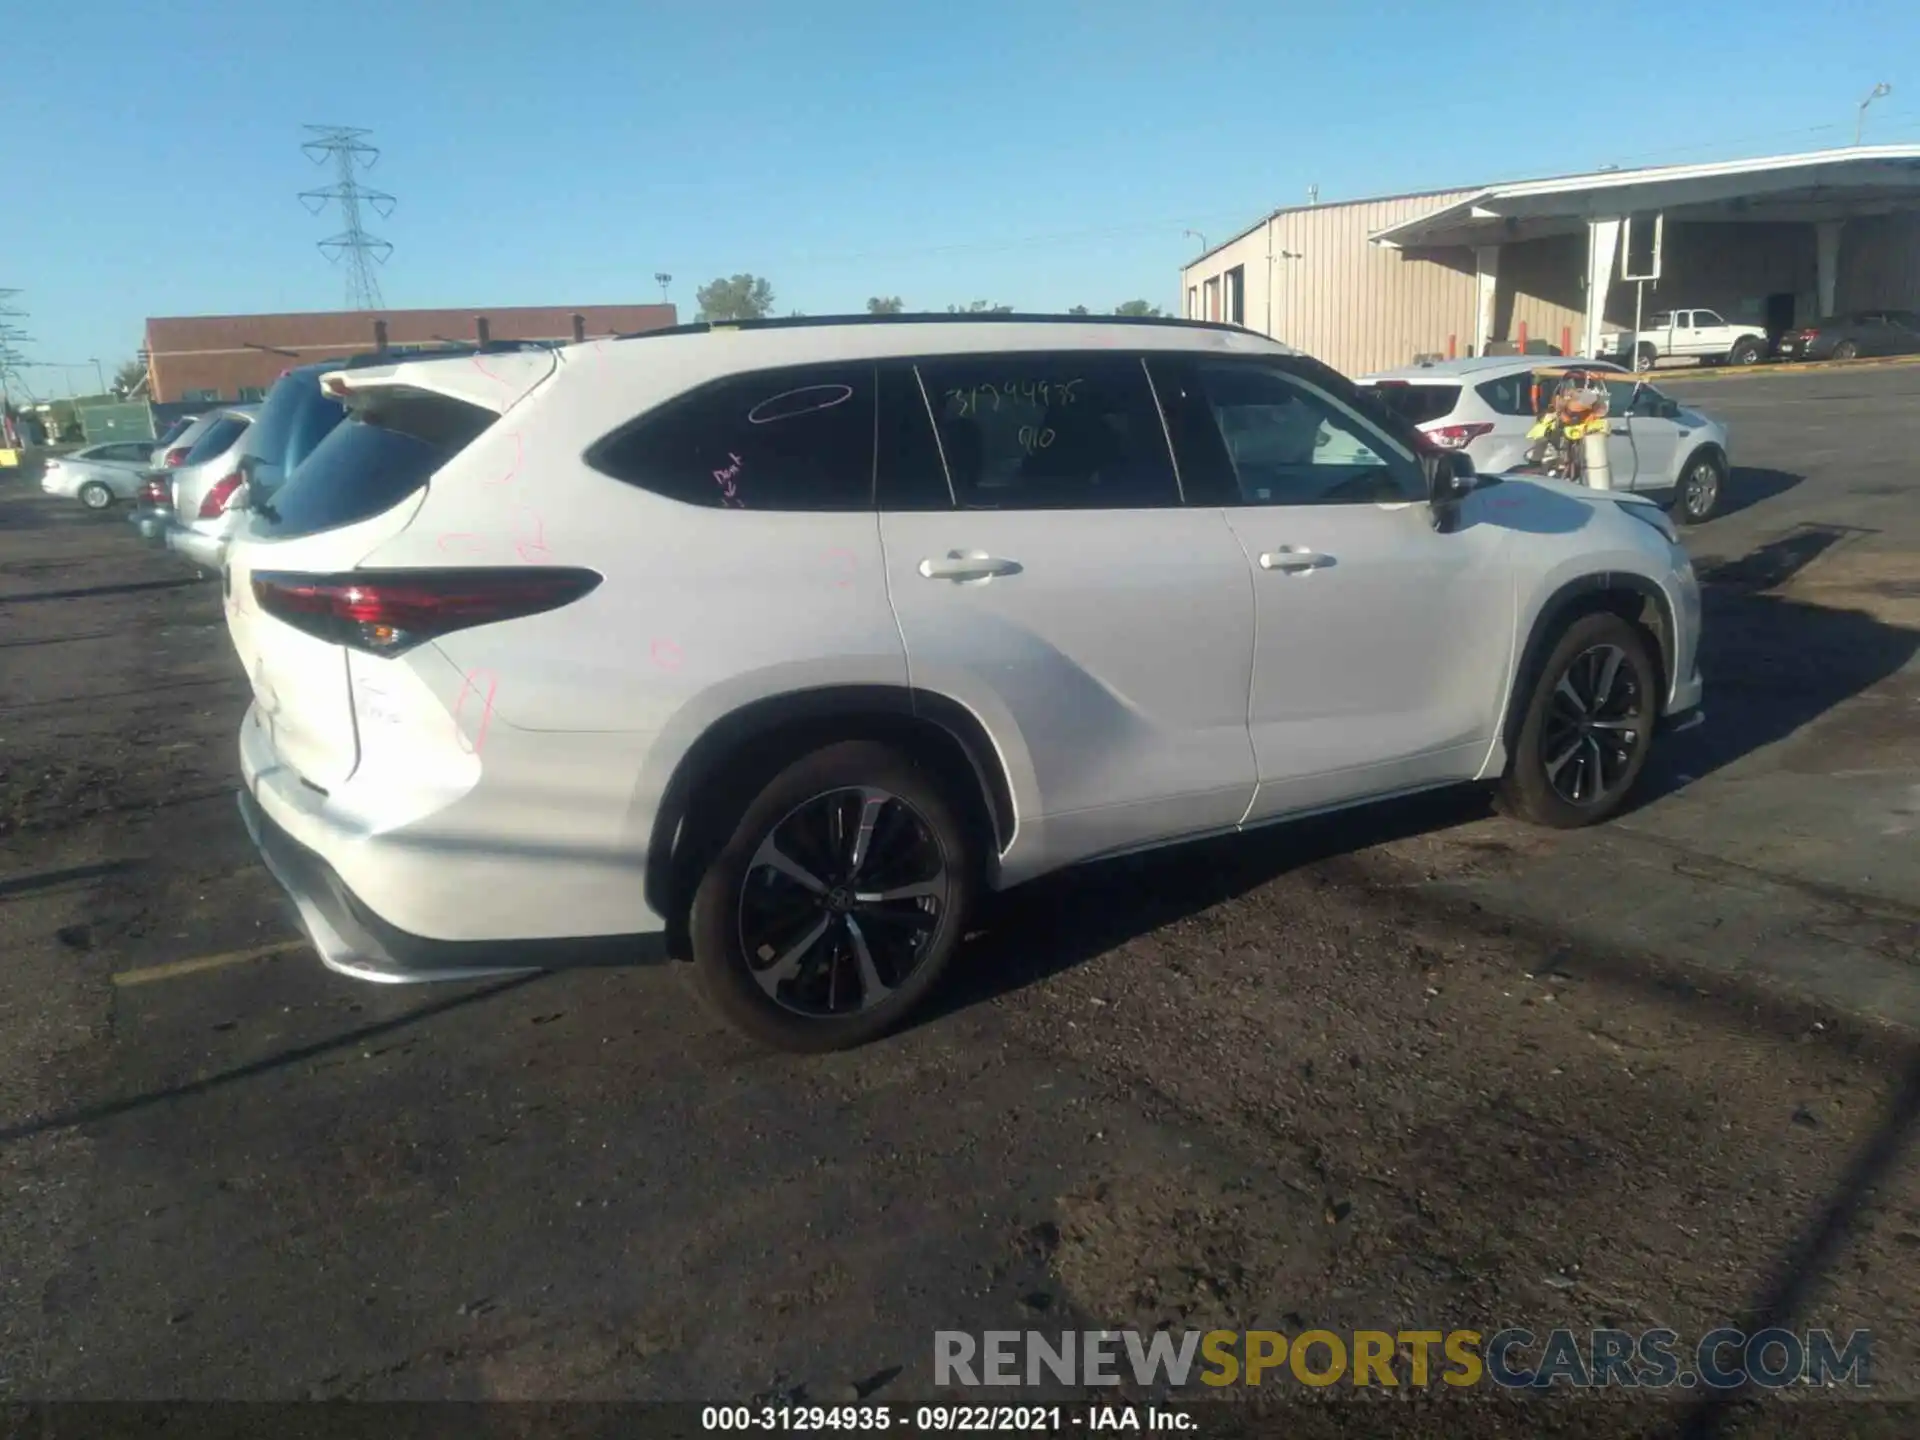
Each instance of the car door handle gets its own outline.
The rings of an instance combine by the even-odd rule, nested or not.
[[[1259,563],[1262,569],[1289,574],[1297,574],[1331,566],[1334,558],[1306,548],[1290,546],[1274,551],[1264,552],[1259,557]]]
[[[953,550],[944,557],[924,557],[917,569],[924,578],[962,582],[988,580],[995,577],[1020,573],[1023,567],[1014,560],[989,555],[982,552]]]
[[[1625,435],[1629,433],[1629,426],[1625,420],[1610,422],[1608,429],[1610,434]]]

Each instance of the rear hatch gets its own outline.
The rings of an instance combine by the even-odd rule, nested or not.
[[[487,357],[486,370],[452,359],[329,373],[321,383],[347,407],[347,419],[337,424],[271,495],[255,502],[228,553],[223,581],[229,632],[254,689],[256,723],[264,727],[276,757],[311,785],[326,790],[351,778],[362,757],[353,683],[353,661],[368,664],[368,656],[337,638],[352,631],[353,572],[365,557],[409,526],[437,472],[555,369],[555,357],[545,351]]]

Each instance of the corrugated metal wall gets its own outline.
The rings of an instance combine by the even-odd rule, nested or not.
[[[1351,375],[1408,364],[1416,354],[1479,349],[1474,251],[1455,247],[1397,251],[1368,243],[1380,229],[1442,208],[1479,192],[1456,191],[1279,212],[1268,225],[1263,224],[1183,271],[1183,293],[1197,291],[1203,308],[1189,314],[1204,319],[1208,283],[1236,266],[1245,269],[1247,326],[1301,349]],[[1692,306],[1711,306],[1730,318],[1761,320],[1769,294],[1794,293],[1797,320],[1811,319],[1815,308],[1814,231],[1810,223],[1671,223],[1667,229],[1662,282],[1647,286],[1646,312]],[[1492,339],[1518,340],[1523,323],[1529,339],[1578,348],[1584,323],[1587,238],[1585,232],[1501,246]],[[1850,220],[1843,234],[1836,302],[1841,310],[1876,306],[1920,309],[1920,214]],[[1605,319],[1612,326],[1632,324],[1635,287],[1616,280],[1610,287]]]

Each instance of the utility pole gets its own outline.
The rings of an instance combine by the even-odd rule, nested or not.
[[[390,255],[394,246],[363,228],[362,205],[384,218],[391,214],[396,203],[394,196],[360,184],[356,171],[371,168],[381,153],[363,138],[372,132],[366,128],[306,125],[313,136],[301,149],[315,164],[332,164],[336,178],[333,185],[301,193],[300,200],[316,215],[330,203],[339,205],[343,229],[316,244],[331,261],[344,262],[347,273],[347,310],[374,311],[385,308],[375,271]]]
[[[1874,101],[1891,93],[1892,86],[1886,82],[1877,83],[1861,102],[1858,108],[1854,145],[1859,146],[1862,142],[1865,115],[1868,108]]]

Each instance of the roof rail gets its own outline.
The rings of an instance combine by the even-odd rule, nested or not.
[[[625,340],[737,330],[769,330],[832,326],[909,324],[970,324],[993,323],[1106,324],[1118,326],[1152,326],[1189,328],[1241,334],[1258,334],[1243,325],[1170,316],[1079,315],[1052,313],[928,312],[891,314],[864,314],[776,317],[730,321],[698,321],[659,329],[615,335],[614,340]]]

